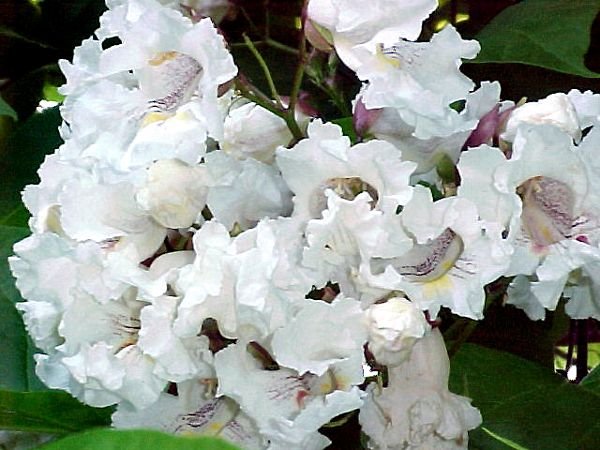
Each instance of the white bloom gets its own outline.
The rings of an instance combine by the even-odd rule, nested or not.
[[[340,57],[346,65],[354,69],[357,63],[353,50],[357,46],[371,48],[380,43],[390,45],[400,38],[415,39],[420,35],[422,23],[437,6],[437,0],[412,0],[400,2],[392,0],[376,0],[369,4],[369,8],[365,8],[362,2],[355,0],[309,0],[307,12],[308,18],[331,32],[333,43]]]
[[[178,3],[181,9],[190,14],[192,20],[202,17],[209,17],[217,24],[222,20],[227,13],[230,7],[230,0],[185,0]]]
[[[169,159],[176,158],[190,165],[199,163],[206,150],[208,120],[205,113],[197,103],[187,103],[179,108],[173,115],[169,116],[158,114],[150,114],[142,121],[138,132],[128,145],[125,151],[119,155],[119,164],[124,170],[146,166],[159,159]],[[209,110],[208,114],[213,114]]]
[[[261,219],[268,217],[288,216],[291,210],[291,195],[281,176],[276,168],[251,158],[240,161],[222,151],[218,150],[207,154],[205,158],[209,179],[209,188],[207,203],[214,217],[230,229],[237,223],[243,230],[252,227]]]
[[[362,55],[362,64],[357,70],[357,77],[369,83],[363,91],[362,99],[368,109],[391,107],[396,108],[402,119],[408,126],[414,127],[414,136],[420,139],[428,139],[440,135],[440,127],[451,132],[461,120],[458,113],[449,106],[452,102],[464,99],[474,86],[473,81],[459,71],[462,58],[474,59],[479,50],[479,44],[475,41],[464,41],[452,26],[446,26],[443,30],[433,36],[430,42],[420,42],[400,41],[390,47],[378,48],[376,53],[366,52]]]
[[[308,126],[308,138],[302,140],[291,149],[280,147],[277,152],[276,161],[281,170],[284,180],[294,194],[294,210],[293,215],[302,220],[319,217],[326,206],[325,190],[331,188],[344,199],[351,200],[362,191],[368,191],[377,209],[387,202],[393,201],[397,204],[405,204],[411,196],[411,188],[408,184],[410,175],[415,167],[414,163],[403,161],[399,150],[387,142],[375,140],[351,146],[348,138],[343,135],[339,126],[315,119]]]
[[[64,312],[82,297],[92,296],[97,302],[104,303],[121,297],[132,284],[139,282],[150,292],[159,293],[165,288],[160,281],[154,282],[136,263],[118,255],[107,254],[98,244],[92,242],[76,243],[68,241],[52,233],[34,234],[14,245],[14,251],[16,255],[9,258],[10,267],[22,296],[29,301],[17,304],[17,308],[24,312],[24,320],[30,334],[39,348],[49,353],[64,340],[58,331],[58,326]]]
[[[518,107],[512,111],[506,124],[506,130],[501,134],[502,139],[513,142],[518,128],[522,123],[537,124],[549,124],[557,127],[572,137],[575,141],[579,141],[581,137],[581,128],[575,108],[567,95],[563,93],[556,93],[550,95],[545,98],[535,102],[528,102]]]
[[[160,224],[167,228],[186,228],[197,222],[201,212],[205,205],[207,190],[204,166],[189,166],[177,160],[171,159],[158,160],[148,168],[146,183],[137,191],[135,198],[139,206],[146,211]]]
[[[289,323],[275,331],[272,341],[273,355],[278,362],[286,367],[294,369],[301,374],[308,372],[321,376],[336,363],[352,358],[359,359],[363,356],[363,346],[367,338],[366,322],[359,302],[353,299],[338,296],[331,304],[321,301],[308,301]]]
[[[458,166],[463,181],[459,191],[460,195],[473,199],[482,205],[481,214],[484,219],[498,221],[509,233],[509,237],[515,248],[507,276],[520,274],[534,277],[528,282],[518,276],[509,290],[509,302],[523,308],[535,319],[543,318],[539,305],[554,310],[571,272],[588,264],[594,264],[600,254],[596,247],[600,227],[598,221],[600,216],[589,180],[595,179],[591,147],[595,146],[598,136],[594,128],[579,146],[575,147],[571,136],[552,124],[532,125],[523,123],[519,126],[512,148],[511,160],[507,160],[499,150],[484,146],[471,150],[464,154]]]
[[[600,122],[600,94],[595,94],[589,90],[582,93],[580,90],[573,89],[568,92],[567,96],[575,109],[582,129],[586,128],[592,125],[598,125]]]
[[[239,410],[239,406],[231,399],[226,397],[215,398],[208,388],[209,379],[199,379],[177,385],[178,396],[162,393],[156,403],[143,410],[136,410],[122,403],[112,417],[113,426],[120,429],[139,428],[148,428],[157,429],[164,432],[184,435],[193,434],[217,436],[247,449],[259,450],[266,449],[267,445],[259,434],[253,421],[245,414]]]
[[[317,432],[319,428],[337,415],[357,409],[362,403],[360,390],[352,384],[362,383],[362,368],[361,361],[352,361],[351,367],[347,368],[342,364],[319,377],[308,374],[303,375],[282,366],[275,370],[264,370],[259,361],[246,352],[246,345],[239,342],[217,353],[215,357],[215,365],[219,382],[217,395],[226,395],[240,404],[241,410],[255,421],[261,434],[272,442],[269,450],[282,450],[286,448],[323,449],[329,444],[329,440]]]
[[[298,265],[300,236],[295,223],[288,220],[261,221],[255,229],[247,230],[232,240],[223,225],[215,221],[207,222],[194,236],[195,259],[193,264],[182,269],[175,288],[183,297],[175,324],[176,333],[182,336],[192,336],[198,333],[203,321],[210,317],[217,321],[221,334],[229,338],[245,337],[249,339],[259,338],[270,334],[276,329],[287,323],[305,300],[304,296],[310,290],[311,284],[307,271]]]
[[[416,342],[429,331],[430,327],[422,311],[404,297],[393,297],[382,303],[371,305],[366,311],[369,334],[368,347],[378,363],[391,367],[399,365],[409,357]]]
[[[143,408],[155,402],[167,383],[153,374],[154,363],[151,358],[144,356],[137,346],[128,344],[122,348],[114,347],[120,342],[125,345],[126,335],[130,334],[126,327],[135,327],[126,321],[136,319],[127,313],[111,329],[105,326],[97,333],[92,333],[88,336],[81,336],[82,341],[77,352],[71,356],[63,353],[57,353],[53,355],[36,354],[36,373],[49,387],[68,391],[83,402],[93,406],[100,407],[118,403],[126,400],[137,408]],[[116,337],[107,339],[112,340],[111,345],[102,340],[90,344],[86,341],[103,332],[110,335],[114,330]],[[106,319],[108,315],[101,315],[99,322]],[[77,324],[81,326],[81,316]]]
[[[359,267],[371,257],[405,252],[412,247],[412,241],[404,232],[398,221],[394,224],[396,205],[394,204],[384,212],[372,209],[373,201],[368,192],[362,192],[354,200],[346,200],[340,197],[333,191],[329,189],[324,192],[327,199],[327,207],[322,214],[322,219],[312,219],[307,224],[305,233],[307,246],[303,250],[302,265],[315,270],[314,282],[318,285],[324,285],[329,281],[338,283],[342,292],[358,299],[363,303],[369,303],[387,293],[370,285],[360,272]]]
[[[428,310],[432,317],[436,316],[440,306],[447,306],[456,314],[476,319],[482,318],[485,295],[483,287],[505,273],[509,263],[512,248],[501,239],[501,226],[491,222],[487,223],[480,220],[477,205],[464,198],[452,197],[433,202],[430,191],[422,186],[416,186],[412,199],[404,208],[400,217],[407,231],[415,237],[415,245],[407,252],[391,258],[373,258],[370,263],[371,274],[366,274],[372,284],[384,288],[404,291],[409,299],[424,310]]]
[[[467,94],[465,107],[461,112],[456,114],[449,112],[452,117],[451,121],[432,130],[433,136],[427,139],[421,139],[414,136],[417,125],[411,126],[402,120],[402,108],[384,107],[368,131],[377,138],[388,141],[402,150],[403,158],[418,163],[416,173],[425,173],[432,169],[445,154],[454,162],[458,160],[463,146],[480,118],[490,111],[498,104],[500,93],[500,83],[483,82],[479,89],[471,93]]]
[[[90,240],[98,242],[112,241],[114,245],[125,247],[131,245],[140,262],[156,252],[165,237],[165,229],[159,225],[135,203],[135,186],[126,178],[113,182],[92,176],[71,180],[66,182],[58,199],[61,206],[61,218],[60,222],[65,233],[71,238],[79,241]]]
[[[388,387],[380,390],[372,384],[368,390],[369,396],[361,409],[359,418],[363,431],[370,437],[370,448],[385,450],[398,450],[402,449],[419,450],[439,449],[450,450],[466,449],[468,442],[468,431],[481,424],[482,419],[478,410],[470,405],[469,399],[454,394],[448,391],[449,362],[442,336],[435,328],[416,343],[409,359],[402,364],[389,370]]]
[[[239,159],[251,157],[269,165],[274,161],[275,152],[278,146],[287,146],[293,137],[284,120],[266,109],[254,103],[249,102],[237,107],[233,107],[225,119],[224,126],[224,137],[221,143],[221,150]],[[298,114],[301,126],[305,126],[307,121],[306,116]]]

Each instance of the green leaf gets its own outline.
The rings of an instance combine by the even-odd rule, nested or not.
[[[581,387],[569,383],[547,368],[510,354],[471,344],[464,344],[452,360],[450,386],[453,392],[472,398],[474,406],[479,408],[483,417],[483,426],[470,433],[470,440],[474,446],[488,450],[515,448],[554,450],[573,450],[597,448],[597,444],[600,440],[600,395]]]
[[[31,392],[22,392],[0,391],[0,429],[47,433],[71,433],[85,430],[94,427],[101,427],[110,425],[113,408],[94,408],[81,403],[65,392],[59,391]]]
[[[18,119],[17,114],[13,108],[1,97],[0,98],[0,116],[8,116],[12,118],[13,120],[17,121]]]
[[[342,130],[343,135],[349,137],[352,143],[357,143],[357,136],[356,132],[354,128],[353,119],[352,117],[345,117],[341,118],[330,121],[340,126]]]
[[[8,266],[7,257],[13,254],[13,244],[25,237],[30,233],[28,228],[0,225],[0,316],[2,320],[2,326],[0,330],[0,361],[0,388],[24,391],[33,391],[48,390],[35,374],[33,355],[36,351],[34,345],[25,329],[20,314],[16,309],[14,305],[22,299]]]
[[[0,186],[0,217],[14,213],[22,204],[20,192],[28,184],[40,182],[36,172],[47,154],[52,153],[62,142],[58,130],[61,120],[58,106],[47,109],[40,113],[36,113],[27,120],[19,125],[12,133],[0,151],[0,178],[2,182]],[[22,221],[19,225],[27,226],[27,216],[17,212],[16,214]],[[0,219],[0,223],[8,223],[15,224],[13,216],[13,221],[9,222]]]
[[[600,0],[526,0],[504,10],[489,23],[475,38],[481,43],[481,52],[473,62],[480,63],[522,63],[589,78],[599,78],[600,74],[589,70],[584,63],[584,58],[590,44],[591,25],[600,10]]]
[[[27,335],[24,329],[21,317],[10,300],[0,293],[0,316],[2,319],[2,325],[0,328],[0,342],[2,342],[0,350],[0,357],[3,361],[0,365],[0,388],[20,390],[28,390],[28,344]]]
[[[172,436],[157,431],[143,430],[110,430],[100,429],[73,435],[37,448],[41,450],[160,450],[239,450],[238,448],[220,439],[211,437]]]
[[[7,258],[14,253],[12,248],[15,243],[30,234],[29,228],[0,225],[0,294],[10,301],[10,305],[22,300],[18,291],[14,283],[14,280],[9,269]]]
[[[588,389],[594,392],[598,395],[600,395],[600,365],[597,366],[581,381],[580,386],[584,388]]]

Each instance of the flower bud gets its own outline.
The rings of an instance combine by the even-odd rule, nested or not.
[[[418,309],[407,299],[395,296],[384,303],[372,305],[366,312],[369,334],[369,349],[379,363],[390,366],[397,366],[408,358],[416,341],[422,337],[429,331],[430,327],[422,311]]]
[[[195,167],[189,166],[178,160],[171,159],[157,161],[149,168],[146,184],[136,193],[136,200],[139,206],[145,210],[159,223],[168,228],[182,228],[189,227],[195,222],[205,205],[207,192],[201,167]]]
[[[384,109],[368,109],[362,100],[362,98],[358,98],[355,104],[353,114],[353,125],[358,136],[363,137],[369,132],[371,128],[381,115]]]

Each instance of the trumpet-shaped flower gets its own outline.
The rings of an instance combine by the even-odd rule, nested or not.
[[[412,200],[404,207],[400,216],[406,230],[414,236],[414,246],[409,250],[392,258],[372,258],[370,264],[369,281],[376,286],[393,290],[403,290],[410,300],[433,316],[437,315],[440,306],[448,306],[455,314],[478,319],[482,317],[485,295],[483,287],[505,273],[509,263],[512,248],[502,240],[500,226],[492,222],[480,221],[477,205],[464,198],[452,197],[433,202],[430,190],[416,185]]]
[[[339,56],[350,68],[355,69],[358,63],[355,53],[357,47],[372,49],[378,44],[390,45],[400,38],[415,39],[420,35],[422,23],[437,6],[437,2],[433,0],[413,0],[401,2],[390,0],[377,0],[369,5],[366,10],[360,1],[352,0],[309,0],[307,11],[307,18],[323,27],[330,33],[333,44]]]
[[[435,329],[416,342],[409,359],[400,365],[389,369],[388,387],[380,389],[373,385],[368,389],[369,395],[361,409],[359,418],[362,428],[369,437],[371,447],[379,449],[408,449],[415,450],[438,449],[451,450],[466,449],[468,442],[468,431],[477,427],[482,421],[479,411],[470,405],[470,399],[448,392],[449,361],[440,331]]]
[[[481,48],[476,41],[464,41],[452,26],[448,26],[433,36],[430,42],[419,42],[401,41],[389,47],[380,46],[375,53],[365,52],[362,61],[356,72],[359,79],[368,82],[362,93],[362,100],[368,109],[391,107],[397,110],[403,122],[414,128],[413,135],[421,140],[441,135],[440,129],[447,130],[446,135],[453,131],[462,120],[458,112],[451,108],[450,104],[458,100],[464,100],[474,86],[473,81],[459,71],[461,58],[473,59]]]
[[[294,194],[294,208],[293,215],[301,220],[320,217],[322,211],[326,208],[327,202],[324,191],[331,188],[342,198],[350,200],[365,190],[371,195],[375,208],[381,208],[387,201],[393,201],[397,204],[405,204],[411,196],[411,188],[408,184],[410,175],[414,169],[415,164],[401,160],[401,152],[388,142],[375,140],[351,146],[348,138],[342,135],[341,127],[331,124],[324,124],[319,118],[311,122],[308,127],[308,139],[302,140],[291,149],[279,147],[275,161],[281,170],[284,180]]]

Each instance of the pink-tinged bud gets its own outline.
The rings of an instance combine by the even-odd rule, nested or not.
[[[364,137],[369,131],[373,125],[379,118],[383,110],[381,108],[377,109],[367,109],[361,98],[359,98],[356,102],[353,115],[353,124],[356,132],[359,137]]]
[[[500,106],[498,103],[494,108],[484,115],[479,121],[478,125],[472,132],[464,144],[465,148],[472,147],[476,147],[483,144],[491,144],[494,138],[497,134],[497,129],[500,122]]]

